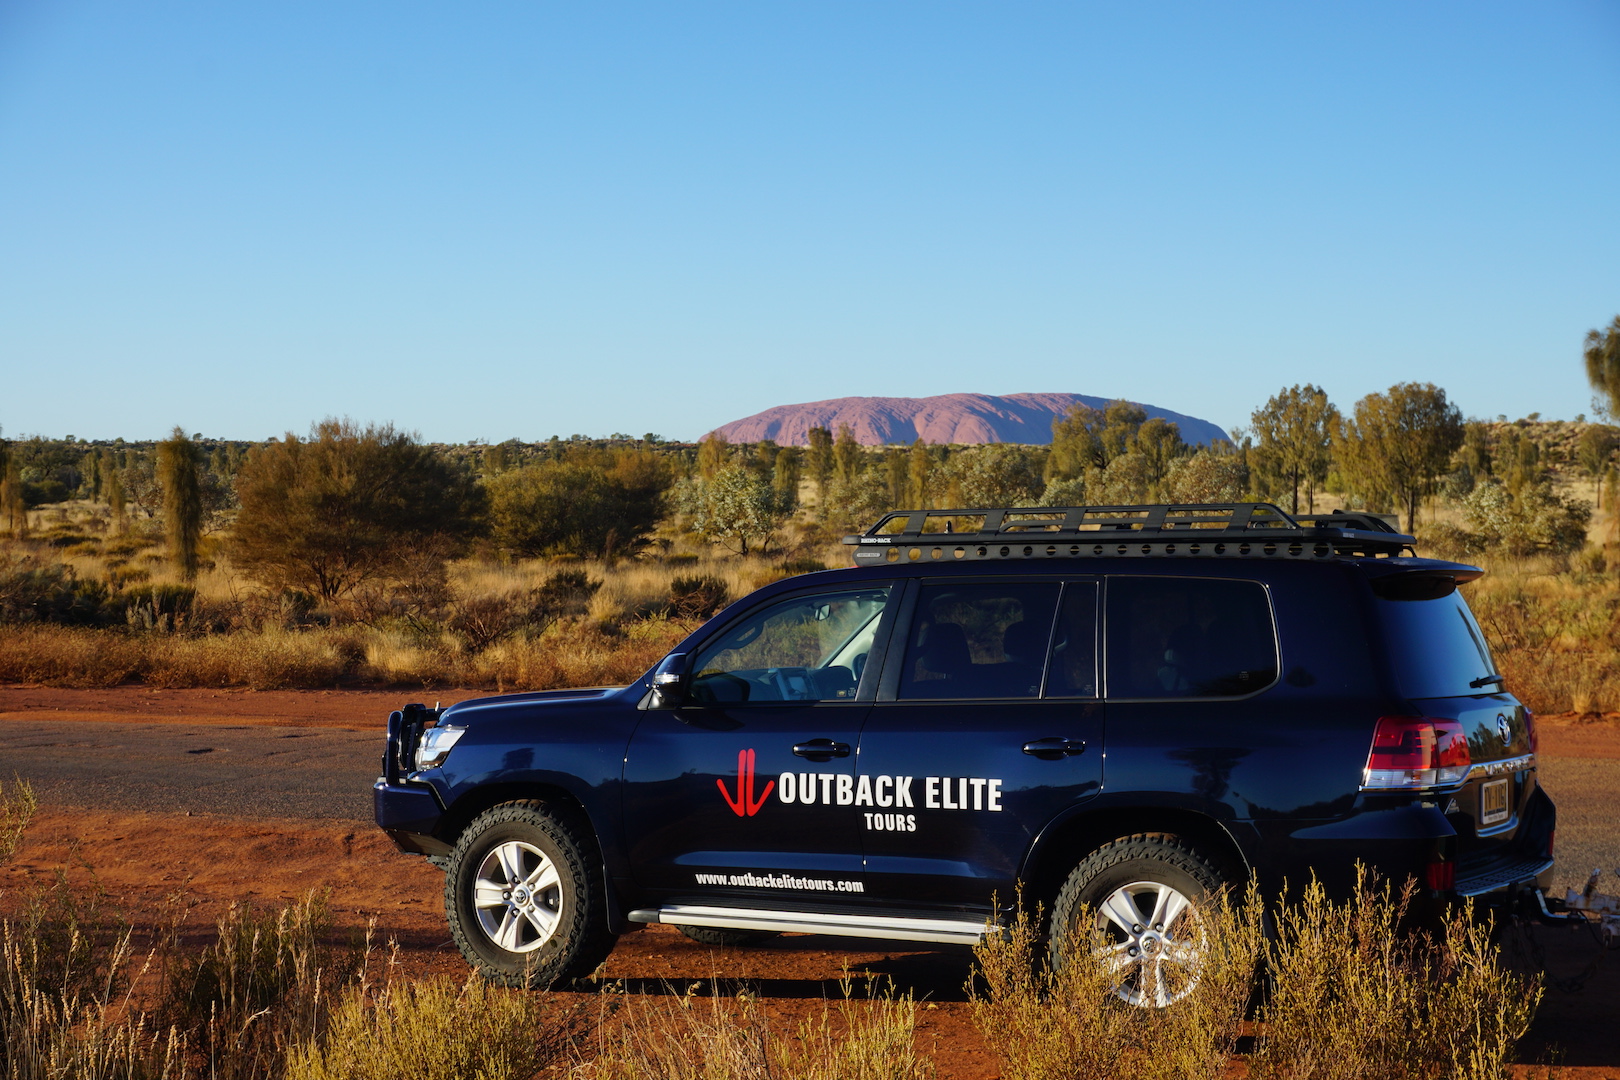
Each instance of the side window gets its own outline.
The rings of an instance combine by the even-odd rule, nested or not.
[[[986,698],[1031,698],[1039,696],[1060,586],[1055,583],[954,583],[923,586],[907,641],[898,695],[899,699]]]
[[[1270,685],[1277,676],[1278,664],[1271,611],[1265,589],[1256,582],[1214,579],[1115,577],[1108,580],[1106,604],[1108,695],[1113,698],[1164,698],[1242,696]]]
[[[1065,585],[1053,640],[1045,692],[1046,697],[1097,697],[1096,633],[1096,585],[1089,582],[1072,582]]]
[[[696,702],[716,704],[854,699],[889,593],[888,586],[796,596],[775,602],[748,615],[698,652],[692,668],[691,696]]]

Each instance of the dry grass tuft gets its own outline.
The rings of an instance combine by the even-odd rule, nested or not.
[[[1505,970],[1487,928],[1468,908],[1451,913],[1437,937],[1403,929],[1413,886],[1398,891],[1361,873],[1356,896],[1340,904],[1330,900],[1314,880],[1297,903],[1283,905],[1268,956],[1272,992],[1260,1015],[1262,1033],[1251,1061],[1251,1075],[1260,1080],[1403,1080],[1441,1076],[1489,1080],[1507,1077],[1514,1044],[1526,1031],[1542,993],[1539,985]]]
[[[672,999],[645,998],[624,1005],[617,1026],[604,1024],[595,1055],[574,1070],[576,1080],[873,1080],[933,1080],[933,1064],[915,1048],[916,1006],[910,995],[894,995],[890,987],[870,1001],[854,1001],[852,984],[846,979],[843,999],[810,1015],[788,1039],[771,1029],[752,994],[697,996],[698,983],[686,995]]]
[[[1026,1080],[1070,1080],[1128,1075],[1169,1080],[1224,1076],[1235,1048],[1262,948],[1261,905],[1253,885],[1239,903],[1226,896],[1203,906],[1199,919],[1205,963],[1196,989],[1169,1007],[1150,1010],[1126,1005],[1115,993],[1117,978],[1100,937],[1091,949],[1073,949],[1061,965],[1042,965],[1037,917],[1021,910],[1005,933],[988,937],[974,949],[983,986],[970,985],[975,1021],[986,1042],[1002,1061],[1007,1075]],[[1075,925],[1092,925],[1084,916]]]
[[[495,988],[475,979],[459,985],[441,977],[374,988],[354,987],[343,995],[320,1038],[306,1041],[288,1056],[285,1077],[296,1080],[526,1080],[572,1058],[580,1026],[577,1013],[566,1013],[545,995]]]

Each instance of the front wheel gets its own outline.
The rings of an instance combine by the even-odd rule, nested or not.
[[[600,860],[590,839],[566,818],[539,802],[515,802],[494,807],[476,818],[461,835],[450,858],[445,887],[445,904],[452,935],[463,956],[485,979],[500,985],[542,988],[590,974],[610,952],[615,938],[607,929]]]
[[[1229,884],[1219,867],[1177,837],[1161,834],[1139,834],[1116,839],[1092,852],[1076,866],[1061,889],[1053,909],[1052,954],[1057,966],[1074,961],[1076,948],[1090,948],[1095,959],[1107,964],[1117,979],[1115,994],[1129,1005],[1163,1008],[1186,996],[1197,986],[1207,942],[1200,907]]]

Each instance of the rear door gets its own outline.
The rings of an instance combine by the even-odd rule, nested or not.
[[[1391,578],[1373,582],[1378,612],[1397,687],[1421,715],[1460,722],[1467,742],[1471,767],[1463,786],[1442,796],[1445,815],[1457,833],[1457,874],[1460,881],[1500,866],[1541,856],[1547,838],[1537,830],[1537,786],[1531,713],[1505,691],[1482,633],[1461,594],[1443,578]]]
[[[962,580],[928,579],[915,586],[907,617],[894,636],[882,683],[861,739],[857,792],[871,791],[871,800],[857,805],[856,824],[864,841],[867,899],[952,909],[988,907],[993,895],[1009,903],[1024,854],[1041,828],[1066,807],[1096,794],[1102,784],[1103,712],[1097,697],[1097,583],[1089,579],[978,577]]]

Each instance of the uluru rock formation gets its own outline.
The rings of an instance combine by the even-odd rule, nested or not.
[[[1076,404],[1103,409],[1111,399],[1070,393],[1025,393],[1000,396],[962,393],[922,398],[882,397],[847,397],[803,404],[779,406],[721,426],[715,431],[731,442],[756,442],[767,438],[783,445],[808,445],[808,429],[819,426],[835,432],[846,423],[857,442],[868,445],[909,444],[920,437],[925,443],[970,444],[1002,442],[1040,444],[1051,442],[1053,420],[1066,415]],[[1230,438],[1225,431],[1213,423],[1144,403],[1138,403],[1150,417],[1160,417],[1178,424],[1183,439],[1190,444],[1206,444],[1213,440]]]

